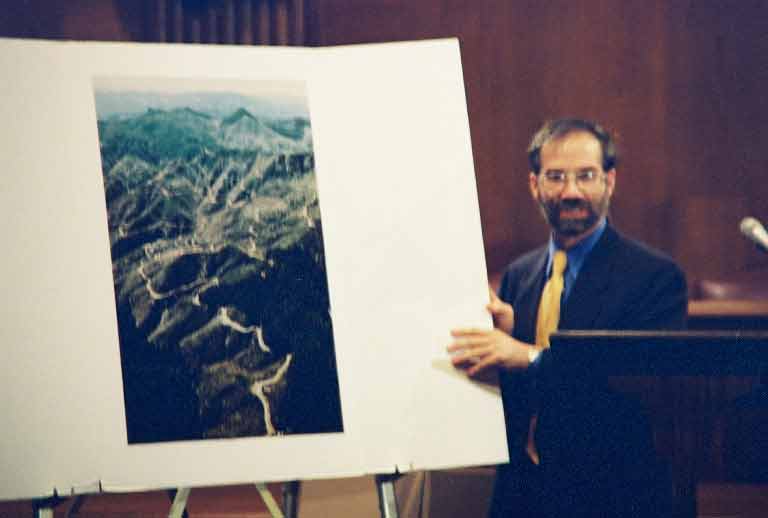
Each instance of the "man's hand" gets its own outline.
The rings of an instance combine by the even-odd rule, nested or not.
[[[490,301],[486,308],[492,316],[495,327],[508,334],[511,335],[514,325],[514,311],[511,305],[501,300],[489,286]]]
[[[519,341],[498,328],[490,330],[470,328],[468,329],[456,329],[451,332],[454,340],[447,348],[448,353],[453,354],[452,363],[454,367],[464,370],[470,377],[474,377],[492,367],[498,367],[509,370],[526,369],[530,364],[530,358],[529,354],[532,346]]]

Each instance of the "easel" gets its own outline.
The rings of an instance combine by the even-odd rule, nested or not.
[[[396,473],[394,474],[376,475],[375,478],[379,500],[379,507],[382,518],[399,518],[394,483],[400,475]]]
[[[283,488],[283,510],[279,506],[265,483],[254,483],[272,518],[296,518],[299,482],[286,482]],[[168,518],[187,518],[186,506],[191,492],[191,488],[179,488],[168,491],[168,495],[172,502],[168,514]],[[57,496],[36,501],[33,505],[34,518],[54,518],[54,508],[66,499]],[[76,518],[78,513],[88,495],[76,495],[71,506],[67,512],[66,518]]]
[[[281,510],[265,483],[254,483],[272,518],[296,518],[296,515],[289,515],[285,513],[285,505]],[[191,488],[179,488],[175,493],[169,514],[169,518],[182,518],[186,516],[186,510],[187,501],[191,492]]]
[[[301,486],[300,481],[284,482],[282,491],[283,499],[282,509],[278,505],[265,483],[254,483],[268,510],[273,518],[298,518],[299,497]],[[375,481],[377,488],[381,518],[399,518],[394,483],[400,475],[396,474],[375,475]],[[187,518],[186,505],[191,492],[191,488],[180,488],[167,492],[172,501],[168,516],[170,518]],[[53,497],[39,500],[34,503],[34,518],[53,518],[55,507],[65,499],[54,495]],[[67,514],[67,518],[75,518],[85,499],[86,495],[76,495]]]

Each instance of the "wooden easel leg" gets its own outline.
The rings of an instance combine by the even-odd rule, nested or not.
[[[191,489],[189,488],[180,488],[173,490],[169,490],[168,493],[173,502],[169,514],[169,518],[188,518],[188,515],[186,511],[186,505]]]
[[[285,518],[281,510],[265,483],[254,483],[272,517],[273,518]]]
[[[394,485],[394,481],[401,475],[395,474],[388,474],[386,475],[377,475],[375,477],[379,499],[379,505],[381,518],[399,518]]]
[[[72,503],[67,511],[65,518],[75,518],[79,512],[86,499],[86,495],[76,495],[74,498]]]
[[[37,500],[33,504],[33,514],[34,518],[54,518],[54,507],[64,500],[57,496],[53,496],[53,497]]]
[[[33,513],[34,518],[53,518],[54,516],[53,507],[39,507],[35,506]]]
[[[299,481],[290,481],[284,483],[282,492],[283,498],[283,513],[286,518],[297,518],[298,516],[299,499],[301,486]]]

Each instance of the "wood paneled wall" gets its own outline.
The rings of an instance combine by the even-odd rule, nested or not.
[[[768,2],[596,0],[587,1],[461,0],[312,0],[306,38],[314,46],[458,36],[461,42],[468,104],[488,266],[491,273],[499,271],[510,258],[544,241],[547,232],[525,187],[527,165],[524,151],[531,134],[545,119],[563,116],[596,118],[618,134],[623,153],[611,217],[618,227],[677,258],[691,278],[727,278],[746,269],[768,268],[768,256],[760,254],[738,234],[738,221],[747,214],[768,220],[768,132],[762,129],[768,122]]]
[[[527,192],[525,147],[531,134],[545,119],[568,115],[598,119],[619,135],[622,154],[611,218],[619,228],[675,256],[692,278],[727,279],[744,270],[768,270],[768,255],[761,255],[738,232],[739,219],[749,214],[768,221],[768,110],[768,1],[754,0],[723,2],[712,0],[591,0],[582,2],[513,0],[86,0],[8,0],[0,11],[0,36],[111,40],[331,45],[458,36],[460,40],[487,259],[490,273],[498,273],[510,258],[545,241],[547,230]]]
[[[62,39],[146,41],[155,42],[243,44],[250,45],[303,45],[305,29],[305,0],[79,0],[75,2],[67,0],[8,0],[0,11],[0,35],[5,36]]]

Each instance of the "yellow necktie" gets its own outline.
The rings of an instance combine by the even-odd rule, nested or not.
[[[543,289],[539,307],[536,332],[536,345],[540,347],[549,347],[549,335],[557,329],[559,322],[561,297],[564,285],[563,273],[567,264],[567,257],[565,251],[557,250],[554,255],[553,259],[552,274]],[[539,457],[535,441],[535,435],[537,424],[537,413],[534,412],[529,423],[529,428],[526,449],[527,454],[534,464],[539,465]]]
[[[537,321],[536,336],[536,344],[541,347],[549,347],[549,335],[558,328],[560,313],[560,305],[564,284],[563,273],[567,264],[567,257],[565,252],[561,250],[556,250],[553,258],[552,273],[543,290],[540,302]]]

